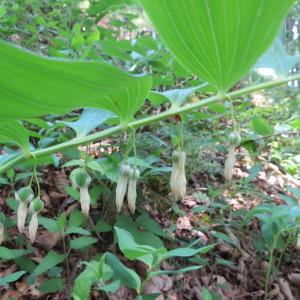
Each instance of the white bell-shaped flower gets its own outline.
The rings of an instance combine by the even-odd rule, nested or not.
[[[128,192],[127,196],[128,206],[130,210],[131,213],[134,214],[136,207],[136,203],[137,193],[136,188],[137,190],[137,181],[140,175],[140,171],[135,168],[131,168],[130,172],[129,173],[129,177]]]
[[[37,198],[30,203],[30,210],[32,214],[32,216],[29,225],[29,238],[31,243],[34,243],[36,237],[38,226],[38,213],[43,210],[44,206],[44,202],[41,199]]]
[[[236,160],[235,153],[235,147],[230,145],[227,157],[225,161],[224,172],[224,176],[226,184],[231,184],[233,175],[233,171]]]
[[[177,151],[177,150],[173,152],[172,157],[172,171],[170,181],[170,185],[172,194],[175,196],[176,201],[180,199],[184,199],[184,198],[186,194],[186,184],[185,165],[186,155],[184,151]]]
[[[236,161],[235,148],[239,146],[241,142],[241,137],[239,133],[240,132],[234,131],[230,133],[228,137],[228,142],[229,146],[227,158],[226,157],[224,168],[224,175],[225,181],[227,185],[230,185],[232,181],[233,173],[234,166]]]
[[[126,164],[125,164],[120,167],[118,180],[116,190],[116,197],[115,201],[117,209],[118,214],[122,209],[124,201],[124,198],[126,194],[129,176],[130,168],[130,166]]]
[[[20,233],[24,232],[28,209],[28,203],[33,200],[34,196],[34,194],[31,188],[29,187],[24,187],[19,190],[20,191],[15,192],[15,198],[19,203],[18,209],[17,212],[17,226]]]
[[[178,167],[179,171],[178,172],[178,187],[179,185],[178,198],[182,200],[183,200],[186,194],[186,186],[187,182],[185,172],[185,165],[186,155],[184,151],[181,151],[179,156]]]
[[[84,170],[80,168],[73,170],[70,176],[71,181],[72,185],[75,189],[79,189],[80,193],[80,197],[81,209],[83,213],[87,216],[89,215],[90,205],[90,197],[89,193],[88,188],[91,182],[91,178],[88,173]]]

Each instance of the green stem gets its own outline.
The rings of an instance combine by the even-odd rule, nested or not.
[[[172,108],[164,112],[138,120],[130,122],[127,126],[135,129],[146,125],[151,124],[178,114],[195,110],[213,103],[224,100],[224,95],[220,94],[215,95],[195,103],[192,103],[179,107]],[[66,142],[43,149],[37,150],[32,152],[36,158],[56,153],[68,148],[93,142],[123,131],[124,129],[123,125],[119,125],[84,137],[78,137]],[[240,90],[229,93],[225,96],[235,99],[255,91],[266,89],[286,84],[287,82],[292,81],[300,80],[300,74],[298,74],[287,78],[271,81],[244,88]],[[25,154],[21,154],[16,157],[4,163],[0,167],[0,174],[25,161],[27,156]]]
[[[267,300],[268,296],[269,287],[270,281],[271,272],[272,272],[274,253],[277,244],[278,238],[278,236],[277,235],[274,239],[272,246],[270,250],[269,260],[269,264],[265,281],[265,287],[264,296],[264,300]]]

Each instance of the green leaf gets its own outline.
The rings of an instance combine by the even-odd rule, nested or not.
[[[197,254],[204,254],[208,252],[215,247],[215,244],[211,244],[213,245],[210,245],[195,249],[189,248],[179,248],[169,251],[163,255],[160,259],[167,259],[173,257],[188,257],[193,256]]]
[[[37,276],[45,272],[64,261],[64,255],[61,255],[54,251],[50,251],[42,260],[39,264],[34,270],[32,274],[32,276]]]
[[[1,4],[0,9],[0,18],[2,18],[6,13],[7,12],[5,6],[2,6]]]
[[[128,268],[114,255],[110,253],[106,253],[105,260],[106,264],[110,266],[114,273],[114,278],[118,280],[127,287],[132,288],[139,292],[141,287],[141,281],[137,273],[132,270]]]
[[[106,14],[111,11],[119,8],[125,5],[127,5],[134,1],[132,0],[102,0],[94,3],[93,3],[89,9],[89,14],[93,15],[97,15],[100,19],[101,18]]]
[[[5,247],[0,247],[0,258],[6,260],[11,260],[20,257],[29,253],[31,252],[27,250],[15,249],[17,250],[7,248]]]
[[[45,58],[23,50],[3,41],[0,41],[0,67],[1,71],[0,88],[0,119],[7,120],[32,118],[47,114],[62,114],[76,108],[87,107],[100,108],[111,111],[118,115],[121,121],[127,121],[133,118],[134,114],[143,104],[146,97],[152,84],[151,78],[147,76],[134,76],[122,71],[114,66],[106,63],[90,61],[81,61]]]
[[[64,288],[65,284],[63,279],[59,278],[52,278],[54,279],[49,279],[42,282],[42,284],[37,288],[43,293],[54,293],[60,291]]]
[[[133,237],[131,233],[124,229],[118,228],[119,227],[114,227],[115,232],[118,240],[118,244],[120,248],[120,249],[125,256],[131,260],[133,260],[143,256],[157,252],[157,249],[146,245],[143,245],[137,244]]]
[[[170,50],[173,55],[185,68],[205,81],[217,87],[219,91],[225,92],[244,76],[250,69],[261,55],[266,51],[273,41],[286,15],[293,4],[295,0],[275,0],[269,1],[253,0],[249,1],[235,0],[152,0],[139,0],[159,33],[162,40]]]
[[[75,300],[88,300],[92,285],[95,281],[100,279],[98,275],[99,275],[97,271],[99,268],[100,263],[96,261],[92,261],[87,264],[87,266],[83,272],[76,278],[72,293],[72,298]]]
[[[9,122],[0,122],[0,143],[14,143],[20,147],[27,154],[30,150],[29,138],[28,131],[22,126],[20,122],[16,121],[11,121]]]
[[[65,234],[75,234],[88,235],[92,234],[89,231],[80,227],[70,227],[66,230]]]
[[[207,84],[207,83],[202,84],[202,85],[194,87],[182,89],[177,89],[171,90],[164,92],[153,92],[149,93],[148,97],[150,101],[157,105],[169,101],[171,102],[173,106],[181,106],[187,99],[189,97],[194,93],[199,90],[208,85]]]
[[[251,122],[251,126],[253,130],[253,131],[261,135],[270,135],[273,133],[273,129],[271,125],[270,125],[268,121],[261,117],[254,117]]]
[[[292,56],[287,53],[283,44],[280,39],[276,39],[275,42],[271,47],[259,60],[255,65],[254,67],[255,69],[266,68],[270,68],[274,70],[278,75],[283,76],[287,76],[294,66],[300,62],[300,54]]]
[[[1,277],[0,280],[0,286],[7,285],[9,283],[17,281],[17,280],[23,276],[26,272],[24,271],[18,271],[20,272],[16,272],[11,274],[4,277]]]
[[[188,267],[176,270],[160,270],[153,272],[150,273],[150,277],[158,276],[163,275],[167,275],[165,274],[172,275],[182,274],[184,273],[197,270],[203,267],[201,266],[190,266]]]
[[[57,220],[44,217],[40,217],[42,216],[38,217],[39,223],[41,225],[46,229],[51,232],[61,232],[61,229],[59,225]]]
[[[77,136],[85,136],[105,122],[110,119],[113,118],[118,117],[113,113],[111,112],[106,110],[96,109],[85,109],[78,120],[74,122],[62,122],[76,131]]]
[[[213,296],[209,291],[208,289],[204,288],[203,287],[202,294],[203,295],[201,295],[203,299],[204,300],[213,300]]]
[[[70,242],[70,247],[73,249],[80,249],[91,245],[97,242],[98,240],[96,238],[90,237],[78,237],[80,238],[72,239]]]

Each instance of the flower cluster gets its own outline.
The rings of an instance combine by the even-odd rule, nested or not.
[[[127,196],[128,206],[132,214],[134,214],[136,206],[136,201],[137,195],[136,191],[137,185],[137,181],[140,175],[139,170],[135,167],[131,167],[127,164],[123,164],[120,168],[119,172],[119,176],[116,189],[116,204],[117,210],[119,213],[122,209],[126,192],[127,190]]]
[[[170,181],[170,186],[172,194],[175,196],[176,201],[181,199],[182,200],[183,200],[186,194],[186,184],[185,165],[186,155],[184,151],[179,151],[177,150],[173,152],[172,157],[172,171]]]
[[[37,216],[40,211],[45,207],[43,201],[38,198],[34,198],[34,194],[31,187],[24,187],[15,192],[15,198],[19,203],[17,214],[17,226],[20,233],[24,233],[28,210],[28,203],[29,205],[29,210],[32,214],[31,219],[29,225],[29,238],[31,243],[33,243],[35,239],[38,227],[38,220]],[[1,231],[0,234],[1,236]]]

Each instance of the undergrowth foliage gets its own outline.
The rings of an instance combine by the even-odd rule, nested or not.
[[[28,284],[35,284],[42,295],[59,292],[65,299],[88,300],[93,291],[109,297],[125,287],[129,290],[128,299],[145,300],[157,298],[161,291],[147,291],[155,278],[197,271],[208,265],[206,254],[227,243],[241,252],[241,260],[247,256],[230,228],[248,226],[256,217],[261,223],[261,247],[257,250],[267,263],[262,296],[267,300],[270,287],[285,258],[284,254],[291,244],[299,246],[300,208],[295,198],[300,198],[298,189],[291,187],[281,199],[285,203],[263,203],[244,213],[245,219],[234,224],[236,216],[226,203],[214,201],[221,195],[210,181],[217,178],[221,180],[224,193],[234,194],[249,189],[260,170],[253,167],[247,176],[239,182],[234,181],[238,154],[247,150],[252,158],[258,159],[259,146],[276,150],[276,136],[299,136],[299,111],[288,110],[288,132],[276,131],[264,115],[273,113],[251,103],[249,94],[287,84],[293,99],[300,77],[295,68],[299,56],[287,54],[278,35],[286,16],[295,5],[293,0],[251,1],[230,0],[210,1],[163,0],[63,1],[4,1],[0,5],[0,64],[1,68],[0,91],[0,141],[1,145],[0,168],[0,182],[7,200],[0,213],[0,257],[5,261],[13,260],[18,268],[0,278],[0,285],[5,290],[13,283],[24,278]],[[189,229],[192,233],[186,240],[178,238],[175,224],[163,229],[157,219],[178,216],[186,221],[188,214],[195,216],[193,226],[185,223],[183,230]],[[67,203],[59,203],[55,209],[51,197],[62,199],[53,192],[47,198],[50,176],[54,169],[59,170],[53,182],[62,180],[62,187],[55,187],[77,205],[65,211]],[[41,227],[58,240],[52,245],[49,240],[44,254],[38,263],[30,258],[41,242]],[[197,173],[206,173],[206,185],[194,194],[189,214],[183,208],[189,200],[191,182],[199,190]],[[281,77],[260,82],[257,71],[260,67],[269,67]],[[223,232],[212,230],[210,240],[204,237],[216,214]],[[300,174],[300,162],[284,158],[285,163],[294,174]],[[221,294],[202,288],[202,299],[221,299]],[[230,266],[232,262],[214,254],[215,265]],[[152,191],[159,197],[158,203],[144,201]],[[287,67],[273,63],[278,50]],[[198,213],[203,218],[202,231],[191,229],[198,226]],[[72,252],[82,252],[74,267]],[[210,139],[198,138],[201,130],[206,131]],[[176,259],[180,262],[169,268],[164,266]],[[170,197],[161,191],[170,190]],[[56,245],[61,240],[61,248]],[[222,159],[217,157],[221,151]]]

